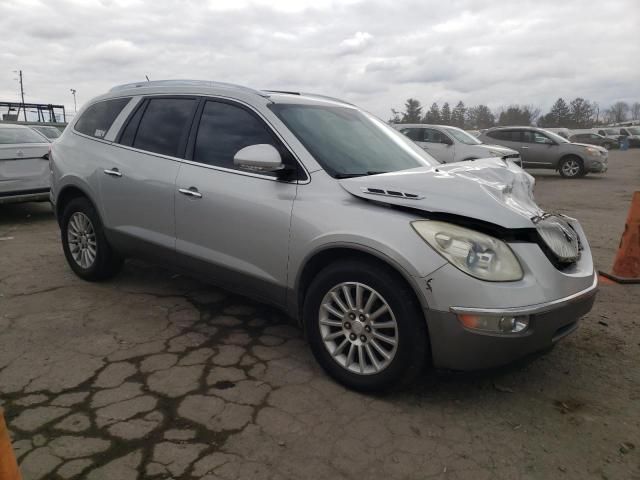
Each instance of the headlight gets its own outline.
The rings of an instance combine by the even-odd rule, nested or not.
[[[597,149],[591,147],[587,147],[586,150],[590,155],[596,156],[600,156],[601,154],[601,152]]]
[[[421,220],[412,222],[413,228],[427,243],[452,264],[464,272],[481,280],[496,281],[513,281],[520,280],[523,276],[523,272],[519,262],[507,244],[500,240],[473,230],[440,221]]]

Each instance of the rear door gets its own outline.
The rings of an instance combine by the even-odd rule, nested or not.
[[[132,113],[117,139],[108,150],[109,154],[103,158],[99,176],[104,219],[115,241],[122,250],[145,255],[174,255],[175,248],[174,192],[175,182],[184,153],[189,131],[199,99],[191,96],[169,97],[162,96],[145,98]]]
[[[0,128],[0,196],[14,195],[20,193],[33,193],[44,192],[49,189],[50,181],[48,159],[49,144],[45,142],[39,134],[21,126]]]

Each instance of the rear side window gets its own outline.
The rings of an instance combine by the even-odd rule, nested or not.
[[[130,100],[130,98],[119,98],[115,99],[102,101],[88,107],[75,124],[74,128],[77,132],[97,138],[103,139],[116,118]]]
[[[176,157],[183,157],[184,150],[197,100],[193,98],[152,98],[148,103],[138,126],[132,146],[139,149],[155,153]],[[124,136],[132,134],[126,130]]]
[[[519,131],[507,130],[499,130],[493,131],[487,133],[488,136],[497,139],[507,141],[520,141],[521,136]]]
[[[46,139],[39,134],[27,128],[0,128],[0,144],[17,144],[40,143],[47,143]]]
[[[193,156],[193,160],[200,163],[232,169],[236,169],[232,159],[238,151],[245,147],[257,144],[271,144],[282,154],[283,162],[288,163],[287,155],[278,143],[264,122],[244,109],[227,103],[208,101],[204,106],[196,138]]]

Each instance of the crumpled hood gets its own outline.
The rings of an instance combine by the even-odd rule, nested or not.
[[[532,218],[541,216],[544,212],[535,202],[533,195],[534,178],[512,162],[506,162],[498,158],[486,158],[470,162],[458,162],[429,167],[422,167],[379,175],[365,176],[339,180],[340,184],[349,192],[358,197],[373,201],[418,209],[426,212],[455,214],[487,222],[507,228],[535,228]]]

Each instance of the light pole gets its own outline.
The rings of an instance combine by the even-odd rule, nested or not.
[[[74,112],[77,113],[76,95],[76,89],[71,88],[70,91],[72,93],[74,101]]]

